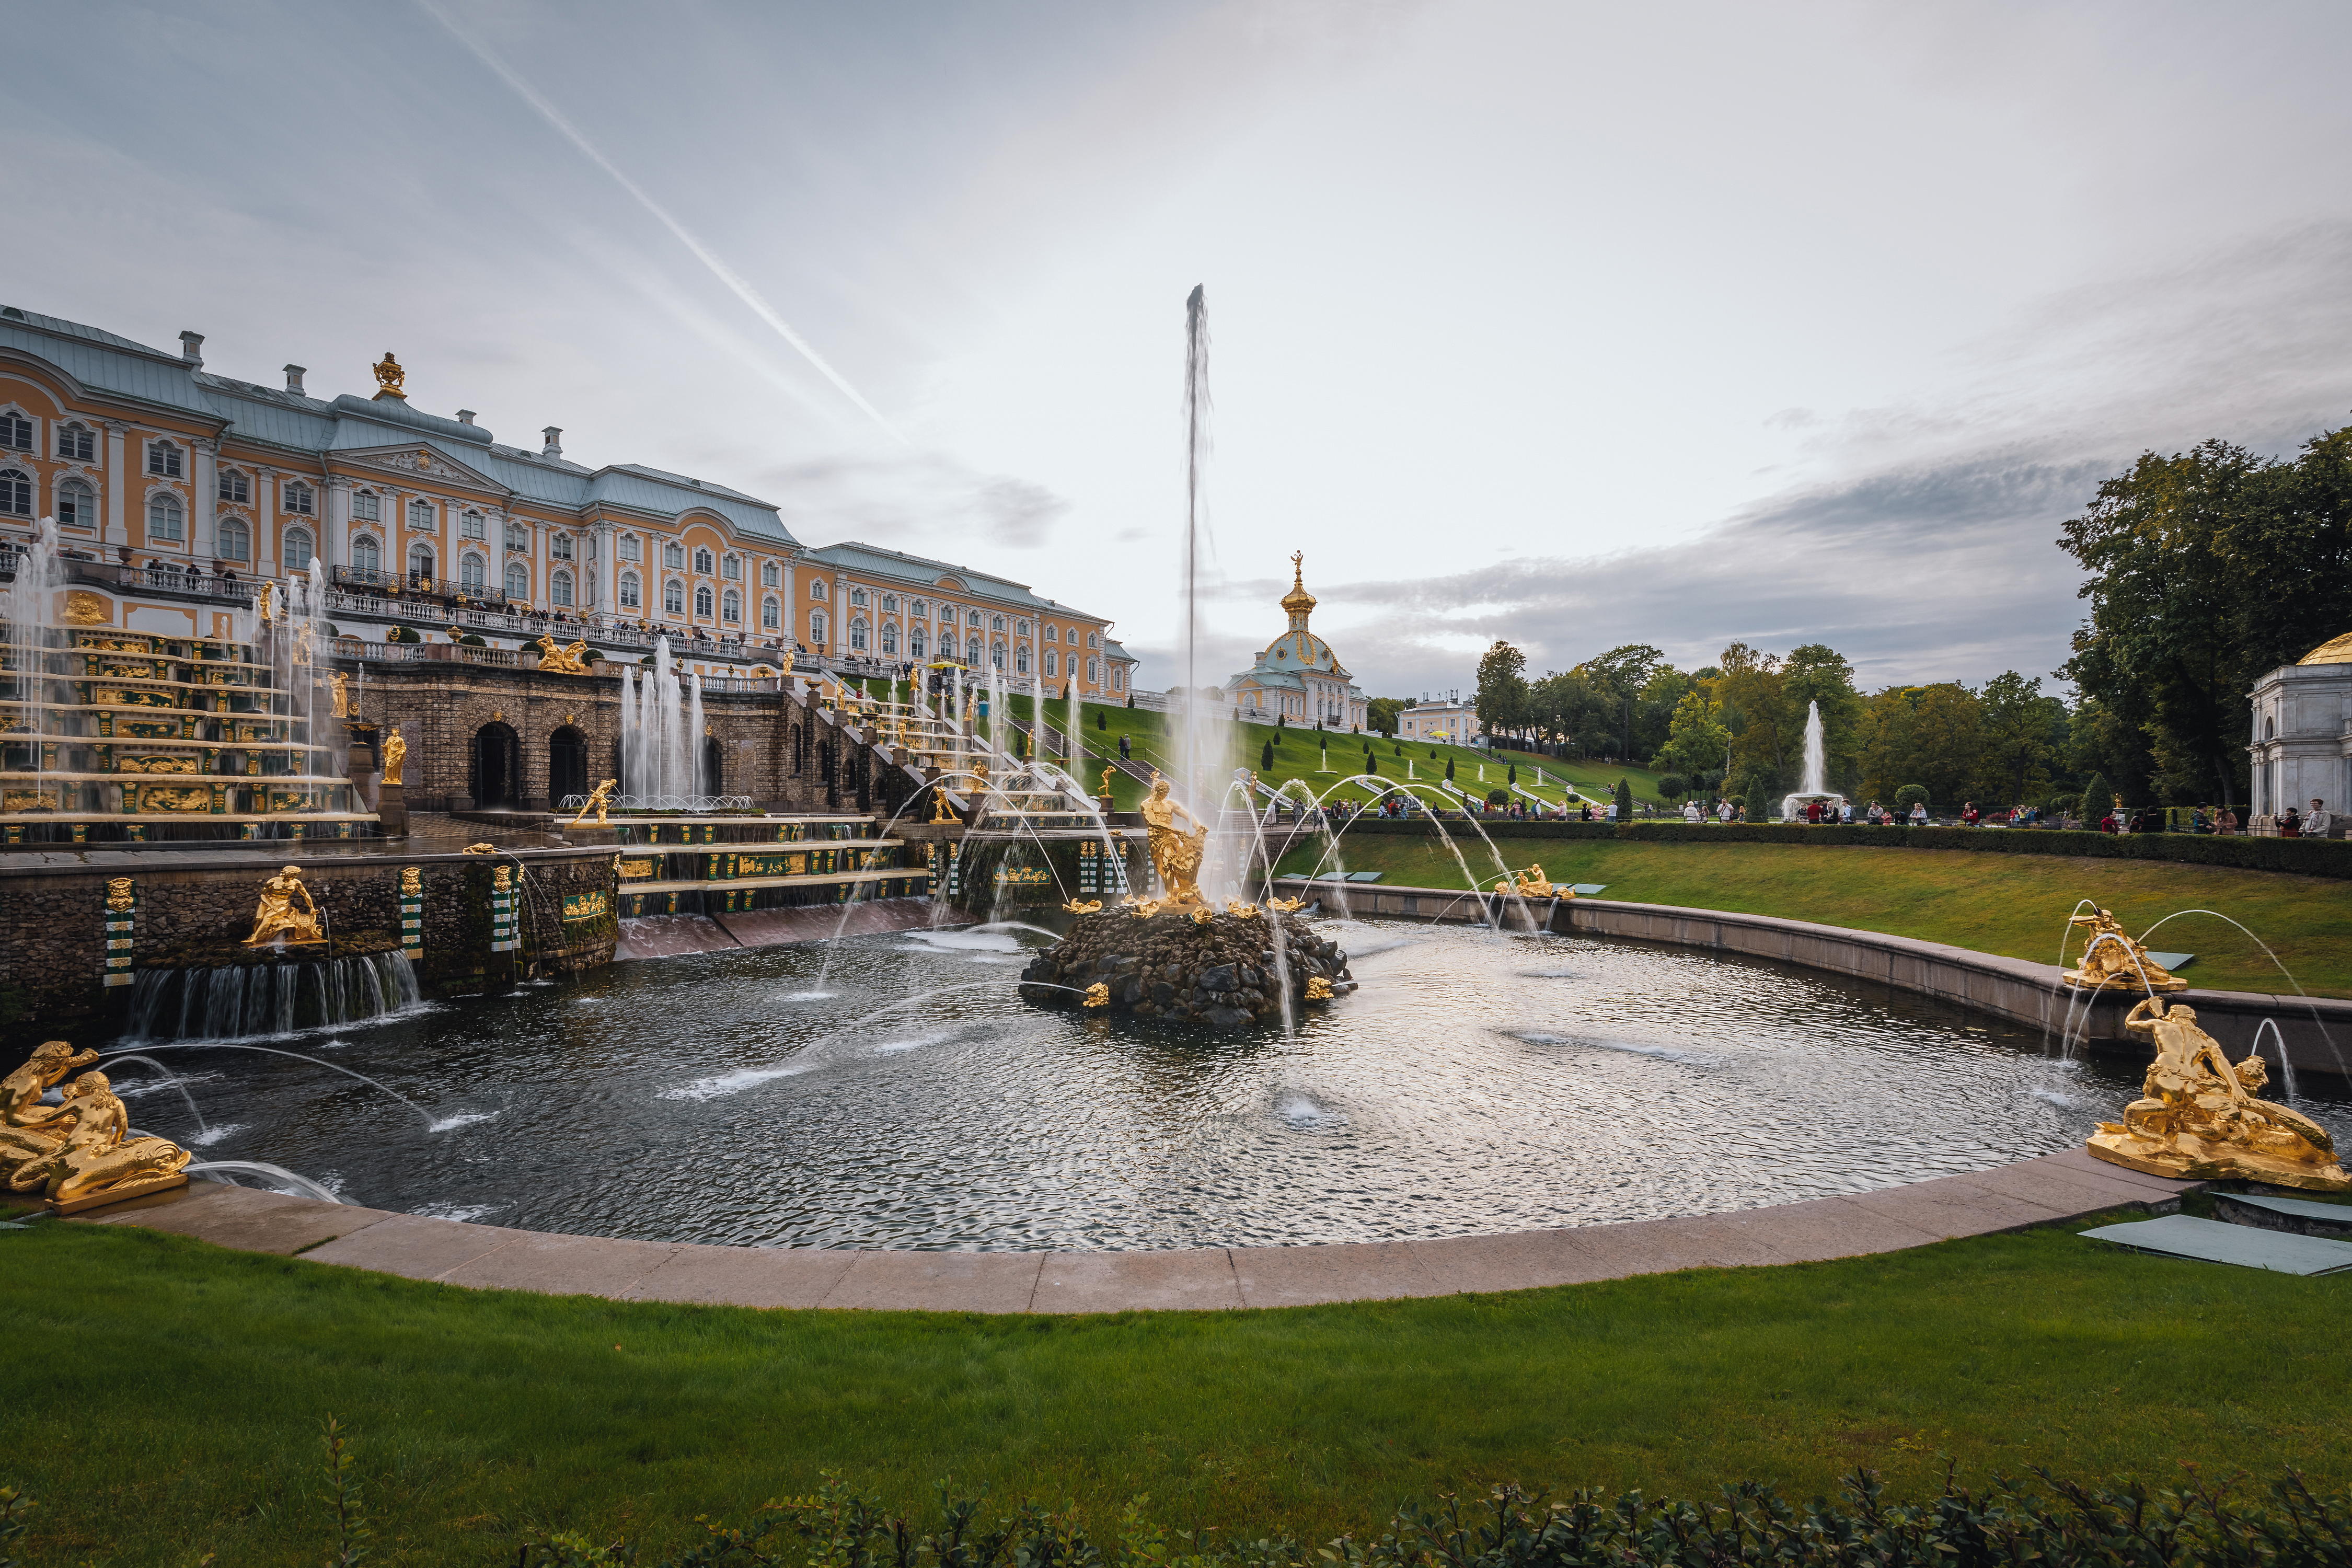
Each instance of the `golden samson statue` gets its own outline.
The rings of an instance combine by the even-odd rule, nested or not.
[[[2291,1108],[2254,1098],[2267,1081],[2267,1067],[2258,1055],[2232,1065],[2218,1042],[2198,1026],[2193,1008],[2147,996],[2126,1016],[2126,1030],[2156,1047],[2140,1099],[2128,1105],[2120,1122],[2102,1122],[2086,1145],[2095,1157],[2149,1173],[2190,1180],[2240,1179],[2331,1193],[2352,1189],[2327,1131]]]
[[[1157,906],[1160,910],[1201,910],[1209,908],[1198,893],[1197,879],[1203,858],[1208,829],[1171,796],[1168,780],[1156,775],[1150,790],[1141,805],[1140,813],[1149,830],[1149,851],[1164,892]],[[1195,823],[1194,832],[1188,834],[1176,827],[1178,818]]]
[[[598,784],[591,793],[570,826],[579,826],[592,809],[596,813],[598,826],[606,826],[611,794],[618,781],[609,778]]]
[[[85,1071],[65,1089],[62,1104],[40,1105],[40,1097],[69,1071],[96,1059],[96,1052],[76,1053],[67,1042],[54,1041],[42,1044],[26,1063],[0,1081],[0,1179],[11,1192],[37,1193],[58,1212],[68,1213],[184,1184],[190,1152],[162,1138],[130,1136],[129,1113],[103,1072]]]
[[[326,942],[320,929],[317,909],[303,881],[300,868],[290,864],[263,884],[253,930],[243,944],[256,946],[280,941],[289,943],[313,943]]]

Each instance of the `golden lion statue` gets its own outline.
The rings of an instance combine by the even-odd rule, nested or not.
[[[552,637],[543,635],[537,643],[541,654],[539,668],[543,673],[589,674],[593,672],[582,657],[589,647],[585,641],[575,641],[559,649]]]

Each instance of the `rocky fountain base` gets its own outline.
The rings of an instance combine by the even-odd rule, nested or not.
[[[1224,1030],[1281,1022],[1281,980],[1276,961],[1274,919],[1261,912],[1213,914],[1203,921],[1190,913],[1169,911],[1142,917],[1129,906],[1082,915],[1058,944],[1039,953],[1022,973],[1024,999],[1045,1005],[1103,1006],[1144,1017],[1205,1024]],[[1293,1007],[1304,1007],[1354,989],[1345,952],[1294,920],[1282,932]]]

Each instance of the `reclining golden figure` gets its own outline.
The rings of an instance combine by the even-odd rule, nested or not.
[[[2147,996],[2126,1016],[2126,1030],[2155,1044],[2156,1053],[2145,1078],[2143,1098],[2128,1105],[2120,1122],[2103,1122],[2088,1141],[2088,1152],[2097,1158],[2154,1174],[2192,1180],[2242,1179],[2324,1192],[2352,1190],[2327,1131],[2291,1108],[2254,1097],[2267,1080],[2267,1067],[2258,1055],[2231,1065],[2219,1043],[2197,1025],[2194,1009]]]

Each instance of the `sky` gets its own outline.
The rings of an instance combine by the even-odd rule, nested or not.
[[[1279,628],[1290,553],[1304,551],[1319,630],[1373,696],[1470,689],[1478,653],[1505,637],[1541,672],[1637,641],[1696,668],[1736,639],[1771,651],[1822,641],[1848,655],[1864,685],[2054,672],[2083,612],[2058,528],[2138,454],[2219,437],[2276,454],[2352,418],[2352,11],[2332,5],[1334,4],[668,4],[92,5],[9,7],[13,81],[0,115],[18,179],[0,300],[165,346],[202,331],[208,370],[273,385],[298,362],[314,395],[373,392],[368,363],[395,351],[415,407],[472,410],[500,439],[528,446],[553,424],[574,461],[651,463],[769,499],[806,544],[859,540],[996,572],[1114,621],[1152,688],[1181,680],[1184,297],[1205,287],[1213,339],[1201,679],[1238,671]]]

